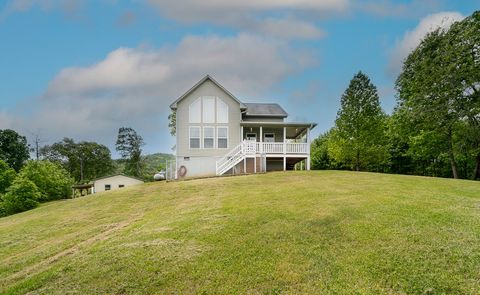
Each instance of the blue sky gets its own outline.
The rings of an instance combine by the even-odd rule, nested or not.
[[[167,129],[168,105],[207,73],[211,74],[228,89],[243,101],[278,102],[286,109],[292,121],[304,120],[318,122],[314,135],[328,130],[333,124],[342,94],[354,74],[360,70],[364,71],[378,88],[384,110],[389,114],[395,105],[394,81],[400,70],[402,60],[430,29],[445,27],[480,8],[480,0],[460,1],[425,0],[398,1],[388,0],[283,0],[245,1],[193,0],[177,1],[155,0],[99,0],[95,1],[67,0],[0,0],[0,129],[12,128],[32,139],[32,134],[39,134],[45,145],[69,136],[79,140],[94,140],[113,148],[118,127],[131,125],[145,138],[145,152],[170,152],[174,142]]]

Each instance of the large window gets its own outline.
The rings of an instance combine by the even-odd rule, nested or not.
[[[201,105],[202,101],[201,98],[197,98],[189,107],[189,122],[192,123],[201,123]]]
[[[215,123],[215,97],[208,96],[204,96],[203,99],[203,123]]]
[[[228,105],[221,99],[217,97],[211,96],[204,96],[198,98],[190,104],[189,109],[189,123],[228,123]]]
[[[217,102],[216,117],[217,123],[228,123],[228,106],[224,101],[219,98],[217,98]]]
[[[189,129],[189,140],[190,148],[192,149],[196,149],[200,148],[200,127],[195,126],[191,126]]]
[[[206,149],[210,148],[214,148],[214,127],[204,127],[204,131],[203,142],[204,140],[203,147]]]
[[[217,127],[217,147],[220,148],[228,148],[228,127]]]

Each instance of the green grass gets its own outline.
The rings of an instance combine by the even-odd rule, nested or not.
[[[77,199],[49,203],[31,211],[0,219],[0,293],[62,294],[191,293],[269,293],[374,294],[478,294],[480,289],[480,183],[471,181],[353,172],[320,171],[316,172],[295,172],[207,179],[168,183],[152,183]]]

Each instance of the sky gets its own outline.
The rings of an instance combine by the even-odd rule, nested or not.
[[[480,8],[480,0],[414,0],[406,1],[384,0],[246,0],[239,1],[217,0],[0,0],[0,129],[12,128],[32,142],[37,134],[42,144],[51,144],[65,137],[102,143],[108,146],[116,157],[114,149],[118,128],[125,126],[133,128],[145,139],[145,153],[172,152],[174,137],[170,136],[168,126],[169,105],[208,73],[243,102],[277,102],[288,112],[290,121],[305,121],[319,123],[312,133],[315,137],[333,127],[341,96],[353,76],[359,71],[366,73],[378,89],[382,108],[390,114],[396,104],[394,82],[401,70],[402,61],[428,32],[439,27],[446,28]]]

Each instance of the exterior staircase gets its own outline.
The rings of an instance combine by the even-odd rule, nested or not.
[[[254,141],[243,140],[239,145],[234,148],[227,154],[216,162],[216,175],[218,176],[224,174],[231,169],[236,165],[244,160],[249,156],[254,157],[256,153],[256,142]]]

